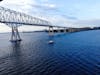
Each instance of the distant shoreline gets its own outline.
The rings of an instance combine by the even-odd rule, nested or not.
[[[46,32],[44,31],[23,31],[18,33],[29,33],[40,32]],[[8,33],[12,33],[10,32],[0,32],[0,34]]]

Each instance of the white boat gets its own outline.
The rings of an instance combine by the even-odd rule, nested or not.
[[[52,40],[51,40],[47,43],[52,44],[55,42]]]

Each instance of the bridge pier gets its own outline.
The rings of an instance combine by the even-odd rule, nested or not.
[[[66,33],[66,28],[64,28],[64,33]]]
[[[49,34],[51,37],[54,33],[53,27],[51,26],[49,26]]]
[[[9,41],[14,42],[21,41],[21,39],[18,31],[18,27],[16,26],[12,26],[12,29],[11,40]]]
[[[58,29],[59,34],[61,31],[59,26]]]

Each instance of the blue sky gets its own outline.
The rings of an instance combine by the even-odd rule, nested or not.
[[[4,1],[0,2],[0,6],[1,6],[12,9],[18,11],[23,12],[27,14],[29,14],[33,16],[45,19],[51,22],[56,25],[64,26],[69,27],[86,27],[90,26],[91,27],[96,26],[100,26],[100,0],[2,0]],[[43,29],[39,27],[35,28],[29,27],[26,29],[24,25],[23,27],[20,28],[20,30],[28,30],[39,29]],[[5,31],[6,29],[6,31],[10,30],[7,26],[1,25],[0,27],[0,31]]]

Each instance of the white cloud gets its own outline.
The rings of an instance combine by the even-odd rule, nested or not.
[[[55,9],[56,7],[56,5],[54,4],[49,3],[48,0],[47,1],[47,2],[40,3],[36,1],[38,0],[5,0],[1,2],[0,5],[1,6],[5,7],[18,11],[23,12],[29,14],[31,14],[28,12],[33,12],[31,11],[36,12],[37,12],[37,13],[42,10],[45,11],[42,9]]]
[[[81,27],[91,26],[90,27],[100,26],[100,19],[89,19],[87,20],[78,20],[73,23],[73,24],[78,25]]]
[[[42,2],[49,2],[49,0],[39,0]]]
[[[56,8],[56,5],[54,4],[50,4],[46,3],[48,4],[43,4],[43,6],[50,8]]]
[[[35,0],[5,0],[1,2],[0,5],[1,6],[12,9],[13,10],[19,11],[22,12],[27,13],[32,9],[31,5],[34,4],[36,4]]]

